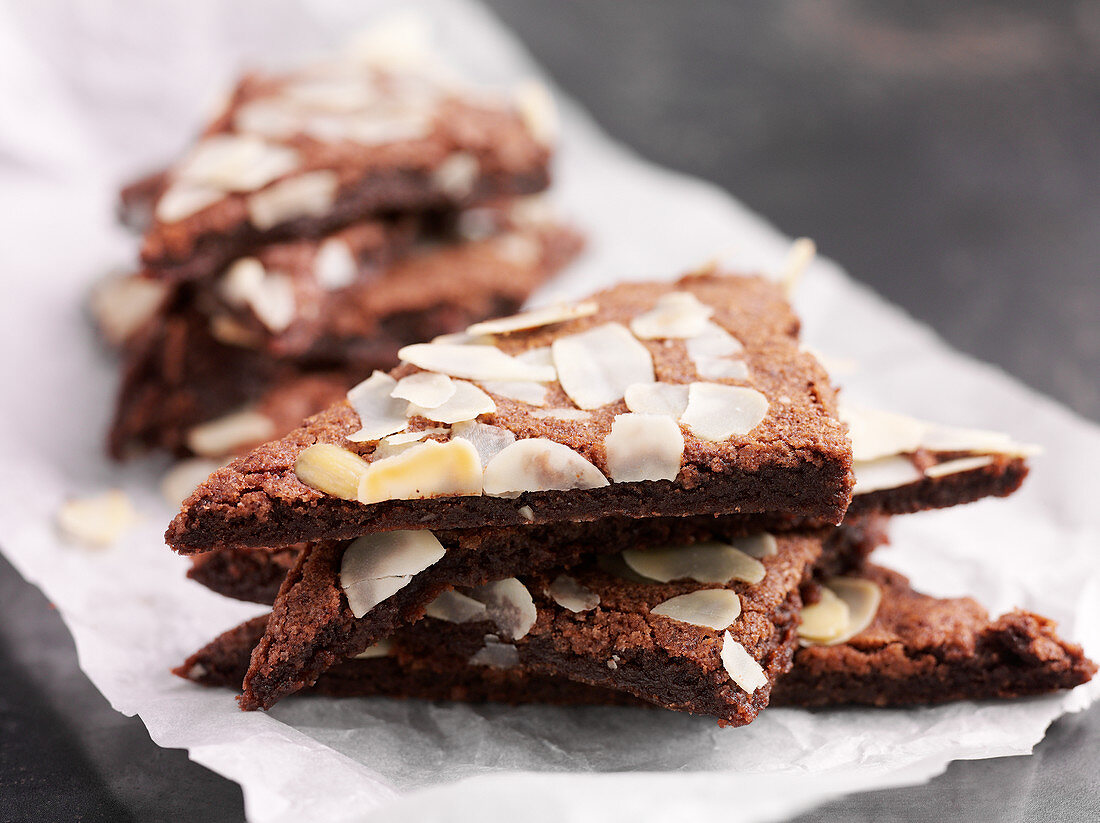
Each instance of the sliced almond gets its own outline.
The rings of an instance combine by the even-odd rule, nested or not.
[[[1000,432],[942,426],[937,424],[927,424],[921,439],[921,446],[931,451],[946,452],[966,451],[980,453],[989,453],[1017,457],[1026,457],[1042,452],[1040,447],[1015,442],[1009,435]]]
[[[666,416],[630,413],[618,415],[614,418],[610,432],[604,440],[608,472],[614,482],[632,482],[652,480],[674,480],[679,473],[684,450],[684,438],[679,426],[672,418]]]
[[[271,439],[276,435],[275,425],[271,419],[262,413],[252,410],[242,410],[202,424],[190,430],[187,436],[187,444],[189,449],[196,454],[206,457],[221,457],[231,454],[245,446],[258,444]]]
[[[420,368],[474,381],[519,381],[550,382],[556,378],[554,367],[527,364],[518,358],[511,357],[494,346],[472,344],[464,345],[449,343],[431,343],[406,346],[398,352],[399,358]]]
[[[532,438],[518,441],[505,448],[485,466],[484,489],[486,494],[498,496],[515,496],[524,492],[594,488],[610,485],[596,466],[565,445],[544,438]]]
[[[392,393],[397,385],[395,379],[381,371],[375,371],[371,377],[352,388],[347,394],[348,401],[360,418],[360,429],[346,437],[353,442],[370,442],[405,430],[407,426],[406,412],[408,405],[403,399],[393,397]]]
[[[514,644],[504,643],[492,635],[486,637],[486,644],[471,657],[470,664],[476,666],[480,665],[496,668],[509,668],[517,666],[519,661],[518,651]]]
[[[333,444],[316,443],[303,450],[298,456],[295,463],[295,474],[301,482],[326,494],[350,500],[357,499],[359,483],[368,466],[367,462],[358,455]]]
[[[297,152],[289,147],[273,144],[257,136],[248,134],[217,134],[205,138],[194,147],[187,158],[176,171],[178,177],[193,184],[233,192],[248,192],[257,190],[274,180],[295,170],[300,162]]]
[[[650,383],[632,384],[625,389],[624,398],[628,409],[632,412],[643,414],[662,414],[678,420],[687,408],[689,388],[687,384],[674,384],[658,382]]]
[[[850,612],[848,604],[829,587],[822,587],[819,601],[804,607],[801,612],[801,621],[798,631],[801,638],[816,643],[829,643],[839,638],[846,632],[850,622]]]
[[[778,278],[785,291],[789,295],[793,293],[803,274],[815,258],[816,254],[816,244],[810,238],[798,238],[792,243],[786,260],[778,273]]]
[[[487,465],[498,453],[516,441],[514,433],[501,427],[485,424],[475,421],[464,421],[455,424],[452,429],[453,437],[465,439],[472,443],[477,450],[483,467]]]
[[[750,388],[710,383],[693,383],[689,385],[688,406],[679,421],[699,438],[715,442],[723,442],[734,436],[747,434],[763,420],[768,410],[768,400],[761,392]]]
[[[700,302],[693,293],[685,291],[676,291],[662,295],[657,301],[653,309],[634,318],[630,325],[631,331],[640,339],[652,339],[693,338],[703,333],[707,328],[714,309]]]
[[[692,579],[702,583],[728,583],[736,579],[754,585],[764,579],[766,569],[760,561],[727,544],[714,542],[706,542],[691,545],[647,550],[629,549],[622,552],[623,559],[632,570],[648,579],[664,583],[676,580]]]
[[[753,558],[761,559],[765,557],[778,555],[778,543],[775,536],[767,532],[738,538],[731,541],[736,548]]]
[[[890,456],[914,452],[919,449],[927,428],[925,423],[910,417],[843,402],[839,403],[839,418],[848,425],[852,446],[853,461],[864,462]]]
[[[430,440],[418,444],[400,454],[371,462],[361,477],[358,488],[358,501],[369,504],[392,499],[412,499],[445,496],[466,496],[482,494],[482,469],[478,452],[468,440],[456,439],[446,443]]]
[[[247,257],[236,260],[226,272],[221,282],[221,293],[230,306],[248,306],[260,321],[273,333],[284,331],[293,320],[295,313],[295,299],[293,285],[289,277],[278,273],[268,273],[260,261],[255,258]]]
[[[651,609],[651,613],[681,622],[719,630],[727,629],[741,614],[741,603],[737,593],[726,589],[704,589],[675,597],[665,601]]]
[[[99,330],[112,345],[120,345],[136,333],[157,311],[167,296],[168,287],[165,282],[137,275],[114,277],[99,284],[91,294],[90,306]]]
[[[190,458],[175,464],[162,478],[160,488],[162,496],[170,506],[179,506],[203,482],[215,471],[223,465],[221,461],[202,458]]]
[[[504,335],[518,331],[532,329],[594,315],[598,310],[598,305],[594,300],[575,304],[561,304],[537,309],[507,317],[477,323],[467,328],[466,332],[471,335]]]
[[[728,379],[747,380],[749,376],[748,366],[740,358],[743,353],[743,346],[736,338],[715,322],[708,322],[704,330],[699,334],[685,342],[687,352],[699,377],[708,380],[719,380]]]
[[[358,264],[347,243],[338,238],[329,238],[323,242],[319,248],[313,264],[313,271],[316,282],[326,291],[333,291],[349,287],[358,277]]]
[[[410,416],[420,416],[438,422],[452,424],[473,420],[484,414],[493,414],[496,410],[496,405],[490,396],[472,383],[461,380],[450,381],[454,389],[452,395],[445,401],[434,407],[427,408],[411,402],[406,412]]]
[[[530,267],[535,266],[539,261],[542,255],[542,249],[538,242],[528,235],[517,233],[505,233],[492,241],[492,248],[497,257],[503,261],[517,266]]]
[[[522,381],[485,381],[481,385],[492,394],[534,406],[543,406],[546,402],[548,389],[544,384]]]
[[[920,481],[923,475],[907,456],[888,456],[869,461],[854,462],[852,467],[855,478],[852,494],[864,494],[878,490],[896,488]]]
[[[527,80],[520,84],[516,91],[514,100],[518,111],[529,131],[535,140],[550,147],[555,141],[559,130],[557,111],[551,92],[543,83],[535,80]]]
[[[449,429],[442,427],[434,427],[411,432],[403,432],[383,437],[379,442],[371,456],[372,460],[378,460],[399,454],[411,448],[417,443],[432,435],[449,435]]]
[[[114,543],[137,522],[137,514],[128,496],[122,490],[114,489],[94,496],[71,499],[65,502],[57,511],[56,522],[61,533],[68,539],[88,546],[102,548]]]
[[[428,605],[425,612],[426,616],[452,623],[460,624],[488,619],[486,605],[481,602],[454,590],[448,590],[443,592]]]
[[[391,397],[404,399],[417,406],[428,409],[437,408],[455,395],[456,385],[448,376],[432,372],[423,371],[411,374],[398,381],[391,392]]]
[[[284,139],[302,131],[304,119],[302,111],[288,102],[277,98],[267,98],[253,101],[240,107],[234,116],[234,125],[239,132],[254,134],[273,139]]]
[[[942,462],[928,467],[923,471],[926,477],[935,478],[982,468],[991,465],[995,462],[995,457],[988,455],[979,455]]]
[[[475,156],[467,152],[456,152],[448,157],[436,168],[432,175],[433,185],[452,198],[461,199],[469,195],[476,184],[479,171],[479,163]]]
[[[154,211],[154,216],[158,221],[168,224],[175,223],[187,218],[224,199],[224,192],[213,188],[182,182],[175,182],[158,198]]]
[[[848,624],[839,636],[833,638],[829,643],[836,644],[846,642],[866,629],[874,620],[881,602],[882,592],[874,582],[863,578],[843,577],[833,577],[826,582],[826,586],[845,604],[848,610]]]
[[[767,675],[760,665],[727,630],[723,637],[723,644],[720,655],[723,666],[734,682],[747,693],[752,694],[758,689],[764,687],[768,681]]]
[[[355,617],[361,618],[375,606],[402,588],[417,574],[440,560],[445,554],[445,548],[429,530],[399,530],[363,536],[354,541],[346,548],[341,563],[340,582]]]
[[[392,652],[393,644],[389,639],[384,639],[368,647],[363,651],[353,656],[352,659],[369,659],[389,656]]]
[[[470,596],[485,605],[488,617],[494,621],[503,636],[516,640],[525,636],[537,620],[537,610],[528,589],[516,578],[507,578],[476,587],[471,591]]]
[[[647,348],[619,323],[608,323],[580,333],[559,338],[552,343],[551,350],[559,381],[564,391],[577,406],[583,409],[594,409],[622,399],[625,389],[632,384],[655,382],[652,358]]]
[[[548,586],[547,593],[560,606],[574,613],[579,613],[593,609],[600,604],[600,598],[598,594],[580,584],[572,577],[563,574],[557,576]]]
[[[535,409],[528,412],[531,417],[537,419],[552,419],[570,421],[588,421],[592,419],[592,413],[584,410],[571,408],[552,408],[548,409]]]
[[[247,208],[250,220],[255,227],[261,230],[268,230],[279,224],[303,217],[320,217],[331,211],[334,204],[339,183],[339,178],[334,171],[322,170],[301,174],[278,181],[267,188],[253,193],[248,197]]]

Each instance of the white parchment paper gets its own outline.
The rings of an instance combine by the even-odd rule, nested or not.
[[[0,304],[4,398],[0,413],[0,543],[10,561],[55,602],[75,638],[82,668],[120,712],[140,715],[157,744],[188,749],[193,759],[241,783],[250,820],[445,820],[476,810],[482,820],[577,820],[719,813],[726,820],[775,820],[844,792],[924,781],[954,759],[1027,753],[1059,714],[1087,705],[1100,691],[1095,684],[1066,695],[1001,704],[964,703],[922,710],[767,711],[749,728],[722,730],[706,719],[647,710],[474,707],[380,700],[288,699],[269,714],[237,712],[232,695],[194,687],[167,674],[189,651],[261,609],[219,597],[184,579],[186,562],[162,546],[162,531],[173,513],[155,491],[165,461],[115,467],[104,459],[102,445],[116,380],[116,365],[97,345],[81,309],[84,290],[108,266],[133,260],[136,243],[114,225],[111,210],[117,181],[172,156],[198,124],[203,108],[246,62],[286,62],[340,39],[390,3],[103,0],[99,4],[41,0],[0,6],[0,259],[8,295]],[[808,342],[833,356],[856,359],[860,370],[843,380],[851,397],[943,422],[1003,429],[1047,448],[1022,492],[1010,499],[897,519],[893,545],[880,556],[932,594],[975,594],[994,612],[1021,605],[1060,619],[1064,633],[1100,654],[1100,523],[1091,468],[1100,463],[1100,430],[996,371],[952,352],[921,326],[858,285],[827,261],[815,263],[797,297]],[[588,256],[538,299],[579,295],[622,278],[666,278],[716,256],[731,264],[774,270],[789,240],[715,187],[654,168],[607,139],[583,113],[566,104],[555,200],[592,235]],[[513,38],[475,4],[441,0],[424,4],[452,61],[480,80],[507,82],[539,73]],[[139,505],[143,521],[116,546],[100,552],[66,544],[57,538],[51,518],[64,498],[109,487],[124,487]]]

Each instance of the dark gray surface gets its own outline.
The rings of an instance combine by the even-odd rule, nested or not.
[[[1100,418],[1100,260],[1100,3],[1020,2],[929,4],[828,0],[758,3],[587,0],[557,3],[493,0],[489,3],[526,42],[554,77],[613,134],[654,161],[716,181],[791,234],[808,235],[852,273],[932,325],[956,347],[993,362],[1094,419]],[[139,720],[115,714],[79,671],[71,639],[43,598],[0,559],[0,819],[159,820],[239,820],[244,814],[238,787],[150,741]],[[1100,707],[1059,721],[1033,757],[958,763],[926,786],[864,794],[829,804],[800,820],[896,820],[1051,821],[1100,819]]]

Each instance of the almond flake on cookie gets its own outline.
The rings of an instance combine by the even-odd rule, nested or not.
[[[519,359],[508,355],[494,346],[474,344],[464,345],[449,343],[430,343],[426,344],[415,344],[404,347],[398,352],[399,359],[417,366],[422,369],[474,381],[519,381],[550,382],[557,378],[553,367],[526,363]]]
[[[632,384],[655,382],[654,368],[651,353],[626,327],[618,323],[608,323],[583,332],[559,338],[552,343],[551,350],[559,381],[563,389],[578,407],[585,409],[595,409],[622,399],[625,389]]]
[[[618,415],[614,418],[610,432],[604,439],[608,472],[614,482],[628,482],[662,480],[674,480],[679,473],[684,450],[684,438],[679,426],[675,420],[668,416],[630,413]]]
[[[676,291],[662,295],[651,310],[634,318],[630,325],[631,330],[639,339],[673,339],[694,338],[704,333],[707,329],[714,309],[702,303],[691,292]]]
[[[399,380],[391,392],[392,397],[406,400],[417,406],[428,409],[435,409],[449,400],[455,395],[457,386],[447,375],[424,371],[411,374]]]
[[[761,562],[728,544],[713,542],[703,542],[690,545],[648,550],[629,549],[622,552],[622,558],[630,569],[649,580],[666,583],[676,580],[691,579],[701,583],[716,583],[727,584],[734,579],[754,585],[762,581],[767,571]]]
[[[409,405],[407,412],[409,416],[419,416],[441,423],[452,424],[474,420],[480,415],[495,413],[496,405],[490,396],[472,383],[461,380],[451,381],[454,388],[453,394],[448,400],[432,408],[426,408],[413,403]]]
[[[302,217],[320,217],[330,212],[335,201],[339,180],[334,171],[321,170],[298,175],[281,180],[250,195],[247,201],[247,206],[250,222],[257,228],[263,231],[285,222]]]
[[[323,443],[316,443],[301,451],[296,460],[294,470],[297,477],[302,483],[326,494],[349,500],[357,499],[359,483],[369,464],[361,456],[333,444]]]
[[[532,329],[594,315],[598,310],[598,305],[594,300],[575,304],[562,304],[536,309],[507,317],[476,323],[467,328],[466,332],[471,335],[505,335],[518,331]]]
[[[496,624],[501,634],[513,640],[517,640],[525,636],[536,622],[537,610],[529,590],[517,579],[513,577],[488,583],[471,589],[470,596],[485,605],[488,617]]]
[[[154,211],[154,216],[159,222],[169,224],[181,221],[224,199],[224,192],[213,188],[180,181],[172,184],[158,199]]]
[[[352,542],[345,551],[341,562],[340,583],[355,617],[361,618],[378,604],[408,584],[413,576],[437,562],[444,556],[445,550],[436,537],[428,530],[399,530],[363,536]]]
[[[472,420],[456,423],[452,428],[452,437],[457,438],[462,438],[472,443],[478,452],[483,468],[502,450],[516,441],[514,433],[507,429],[497,426],[486,424]]]
[[[230,454],[242,447],[264,442],[275,436],[276,430],[274,422],[267,416],[255,410],[245,409],[201,424],[191,429],[187,435],[187,447],[196,454],[205,457],[222,457]]]
[[[704,589],[674,597],[659,604],[651,609],[649,613],[659,615],[681,622],[719,630],[727,629],[741,615],[741,603],[737,593],[726,589]]]
[[[329,238],[320,245],[313,264],[313,271],[316,282],[327,291],[336,291],[352,285],[358,274],[358,264],[347,243],[338,238]]]
[[[62,504],[56,514],[56,526],[67,539],[89,546],[102,548],[113,544],[139,519],[129,497],[122,490],[114,489],[97,495],[71,499]]]
[[[901,455],[895,455],[864,461],[853,462],[852,468],[855,479],[852,491],[853,495],[864,494],[879,490],[895,488],[919,481],[924,476],[910,459]]]
[[[732,379],[747,380],[749,376],[748,366],[740,358],[743,352],[744,347],[736,338],[715,322],[707,322],[703,331],[699,334],[685,341],[686,350],[699,377],[709,380]]]
[[[444,496],[474,496],[482,494],[482,467],[478,452],[468,440],[456,439],[443,443],[432,440],[424,441],[399,454],[369,463],[359,482],[357,498],[361,503],[368,504],[395,499],[414,499]]]
[[[482,381],[482,387],[493,394],[533,406],[544,406],[547,400],[548,388],[542,384],[525,381]]]
[[[247,192],[254,191],[295,170],[300,162],[297,152],[289,147],[272,144],[255,135],[217,134],[204,139],[196,145],[176,173],[179,178],[200,186],[206,186],[228,192]]]
[[[479,621],[487,619],[487,609],[485,604],[455,590],[447,590],[438,595],[426,608],[426,616],[456,624]]]
[[[720,655],[724,668],[734,682],[747,693],[752,694],[758,689],[767,685],[768,678],[765,672],[758,662],[747,652],[742,644],[735,640],[727,630],[723,638],[723,645]]]
[[[595,465],[567,446],[545,438],[531,438],[518,441],[505,448],[489,462],[484,471],[484,492],[496,496],[516,496],[524,492],[595,488],[609,485],[608,481]]]
[[[563,574],[557,576],[548,586],[547,593],[558,605],[575,613],[579,613],[593,609],[600,604],[600,596],[596,593],[578,583],[575,578]]]
[[[689,388],[687,384],[657,383],[632,384],[625,389],[624,399],[628,408],[632,412],[643,414],[662,414],[678,420],[687,408]]]
[[[693,383],[689,385],[688,406],[679,421],[699,438],[715,442],[722,442],[734,436],[747,434],[763,420],[768,410],[768,400],[761,392],[750,388],[710,383]]]
[[[408,407],[407,401],[391,396],[398,383],[392,376],[380,371],[375,371],[370,377],[347,392],[347,400],[360,418],[360,429],[348,435],[347,440],[354,442],[370,442],[405,430],[407,426],[406,412]]]

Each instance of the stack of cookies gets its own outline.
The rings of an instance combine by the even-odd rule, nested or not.
[[[515,311],[535,289],[579,252],[580,236],[554,220],[538,196],[549,184],[555,114],[547,90],[532,83],[502,94],[468,86],[437,63],[418,31],[399,25],[370,32],[337,57],[283,74],[250,73],[239,81],[216,116],[177,164],[122,191],[122,218],[143,233],[140,272],[106,281],[93,294],[92,307],[105,337],[123,352],[123,378],[108,446],[116,458],[150,448],[220,459],[281,435],[379,369],[395,366],[400,346],[462,330],[475,321]]]
[[[623,284],[579,302],[473,324],[462,334],[401,347],[397,369],[375,372],[324,411],[212,474],[185,502],[165,537],[174,550],[193,557],[192,578],[226,596],[272,604],[272,613],[229,630],[185,661],[176,673],[197,683],[239,689],[242,709],[266,709],[294,693],[509,702],[644,704],[713,717],[726,726],[750,723],[765,706],[906,705],[979,698],[1005,698],[1070,688],[1088,680],[1097,668],[1042,617],[1019,610],[993,620],[971,599],[940,600],[916,593],[903,576],[869,563],[869,554],[885,541],[888,517],[1011,494],[1027,475],[1027,450],[1001,435],[928,424],[883,412],[839,406],[828,374],[799,341],[799,322],[780,286],[768,279],[708,269],[669,283]]]

